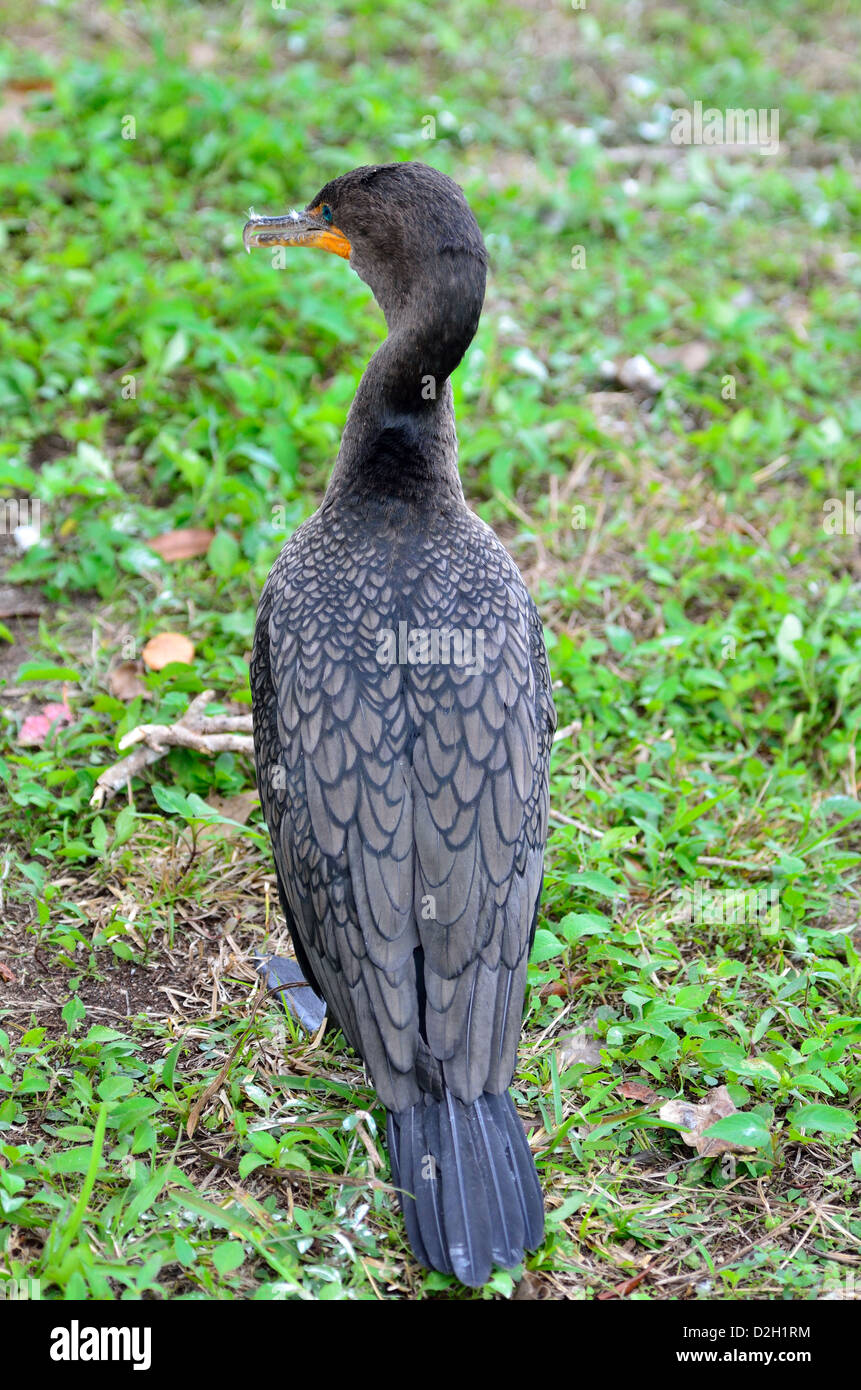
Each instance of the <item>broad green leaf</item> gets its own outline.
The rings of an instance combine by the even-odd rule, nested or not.
[[[844,1137],[853,1134],[858,1125],[850,1111],[827,1105],[815,1104],[794,1111],[790,1116],[792,1123],[798,1128],[810,1132]]]
[[[530,959],[533,964],[539,964],[558,957],[562,955],[564,948],[563,944],[548,930],[539,928],[536,932]]]
[[[582,887],[606,897],[614,898],[627,896],[627,888],[615,882],[604,873],[593,870],[585,870],[585,871],[573,874],[569,881],[572,887]]]
[[[760,1116],[746,1112],[738,1112],[720,1119],[704,1131],[704,1137],[722,1139],[727,1142],[757,1149],[767,1147],[770,1143],[769,1132]]]

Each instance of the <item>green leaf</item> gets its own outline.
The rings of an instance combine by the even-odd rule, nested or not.
[[[122,1234],[126,1234],[134,1228],[142,1215],[153,1205],[171,1174],[171,1166],[167,1164],[153,1174],[144,1184],[130,1202],[120,1221],[120,1230]]]
[[[160,375],[169,375],[176,366],[183,361],[187,354],[189,345],[186,334],[180,329],[172,337],[167,344],[160,365]]]
[[[604,936],[612,933],[613,925],[609,919],[598,913],[567,913],[558,924],[569,945],[582,937],[591,936]]]
[[[545,929],[537,929],[530,958],[532,964],[540,964],[563,954],[564,946],[551,932]]]
[[[54,1174],[86,1173],[90,1165],[92,1153],[90,1145],[66,1149],[51,1155],[47,1161],[48,1172]]]
[[[769,1132],[760,1116],[749,1112],[739,1112],[723,1117],[704,1131],[704,1137],[722,1139],[729,1143],[758,1149],[768,1147],[771,1141]]]
[[[194,1249],[186,1239],[177,1233],[174,1238],[173,1248],[178,1261],[185,1267],[189,1267],[195,1263],[196,1258],[196,1254]]]
[[[80,678],[80,672],[65,666],[46,665],[35,661],[23,662],[17,671],[17,681],[65,681],[78,682]]]
[[[780,1080],[780,1074],[774,1066],[763,1058],[746,1058],[730,1065],[728,1069],[733,1071],[738,1075],[771,1082],[777,1084]]]
[[[83,1045],[88,1045],[94,1042],[117,1042],[118,1038],[125,1037],[125,1033],[119,1033],[114,1029],[109,1029],[102,1023],[93,1023],[92,1028],[83,1040]]]
[[[215,1246],[212,1252],[212,1258],[218,1272],[223,1275],[232,1272],[241,1266],[245,1258],[244,1246],[239,1242],[231,1241],[224,1241]]]
[[[96,816],[93,821],[92,826],[92,838],[93,848],[98,856],[101,857],[105,854],[107,847],[107,829],[104,821],[101,816]]]
[[[833,1106],[814,1104],[793,1112],[789,1118],[797,1128],[810,1132],[846,1137],[854,1133],[858,1123],[850,1112]]]
[[[687,827],[728,796],[725,792],[708,798],[694,806],[689,806],[679,811],[674,819],[673,825],[674,829],[679,830]]]
[[[67,1001],[62,1010],[62,1019],[66,1026],[68,1032],[72,1033],[80,1022],[86,1017],[86,1009],[82,1002],[77,996],[74,996]]]
[[[278,1142],[271,1134],[264,1130],[251,1131],[249,1138],[254,1147],[257,1151],[268,1159],[274,1158],[278,1151]]]
[[[249,1174],[259,1167],[267,1164],[268,1160],[262,1156],[251,1152],[246,1152],[241,1158],[239,1162],[239,1174],[243,1179],[249,1176]]]
[[[161,809],[172,815],[178,815],[186,819],[191,818],[193,814],[188,802],[186,794],[176,787],[168,787],[161,784],[153,784],[152,789],[154,798]]]
[[[131,806],[124,806],[118,815],[114,827],[114,833],[113,848],[118,848],[128,841],[135,832],[138,814]]]
[[[602,872],[590,870],[585,871],[573,874],[569,880],[572,887],[582,887],[606,897],[615,898],[628,896],[626,887],[615,882]]]
[[[116,1100],[128,1094],[134,1088],[134,1082],[130,1076],[114,1075],[104,1079],[98,1086],[99,1097],[104,1101]]]
[[[212,541],[207,552],[207,558],[212,569],[220,578],[226,579],[230,577],[240,557],[240,548],[236,539],[226,531],[218,531]]]
[[[182,1046],[182,1041],[178,1041],[166,1056],[163,1063],[161,1077],[163,1084],[171,1090],[174,1086],[174,1078],[176,1065]]]

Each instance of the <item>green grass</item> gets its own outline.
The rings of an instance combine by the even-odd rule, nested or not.
[[[300,12],[199,4],[40,11],[12,3],[9,46],[0,50],[0,382],[2,495],[40,501],[42,541],[23,556],[0,534],[5,585],[36,598],[42,613],[0,616],[0,771],[6,784],[0,876],[0,1273],[40,1279],[43,1298],[481,1298],[413,1263],[389,1187],[380,1108],[342,1038],[298,1036],[272,1000],[253,1011],[253,953],[285,944],[262,818],[213,832],[201,797],[229,821],[254,787],[248,759],[175,749],[97,813],[89,799],[121,736],[142,722],[172,722],[207,688],[222,709],[249,704],[247,662],[257,595],[283,540],[318,503],[358,374],[384,329],[367,289],[335,258],[296,255],[280,273],[240,248],[244,215],[305,203],[329,177],[359,163],[422,157],[463,183],[487,237],[493,266],[482,327],[455,382],[465,491],[517,557],[545,619],[559,715],[545,894],[515,1090],[545,1186],[549,1228],[519,1296],[721,1299],[850,1297],[861,1244],[858,1108],[861,627],[859,536],[823,524],[858,481],[857,321],[861,195],[848,167],[858,156],[859,24],[846,7],[777,0],[765,6],[643,4],[635,14],[598,6],[342,2]],[[780,109],[778,155],[673,147],[668,112],[694,103]],[[699,1157],[657,1113],[673,1097],[695,1104],[723,1084],[745,1119],[723,1122],[745,1151]],[[197,646],[194,664],[144,676],[146,693],[127,703],[109,692],[108,669],[163,629],[186,632]],[[666,360],[657,397],[608,388],[603,362],[701,343],[697,370]],[[74,718],[41,749],[18,744],[21,721],[66,687]],[[205,557],[167,564],[145,542],[184,525],[217,532]],[[482,1296],[511,1296],[519,1277],[499,1273]]]

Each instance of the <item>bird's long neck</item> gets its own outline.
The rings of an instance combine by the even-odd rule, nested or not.
[[[479,291],[474,274],[467,283],[452,263],[445,278],[418,284],[412,295],[403,301],[387,302],[385,295],[378,292],[390,329],[388,337],[369,362],[350,410],[328,492],[395,497],[417,503],[437,504],[463,497],[457,462],[457,439],[450,377],[475,333],[483,299],[484,277],[482,265]]]

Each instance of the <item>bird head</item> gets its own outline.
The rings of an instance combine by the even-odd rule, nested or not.
[[[279,216],[252,217],[243,230],[244,247],[301,246],[317,247],[346,259],[369,286],[391,325],[404,307],[419,298],[429,301],[435,296],[476,299],[479,313],[483,299],[487,257],[480,229],[460,187],[440,170],[415,162],[357,168],[327,183],[303,209]]]

